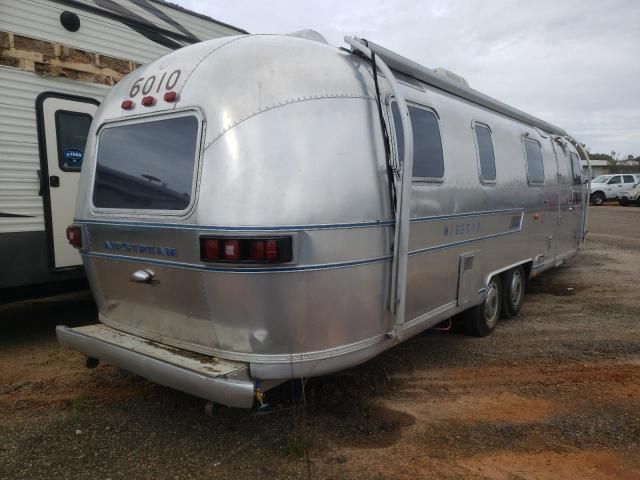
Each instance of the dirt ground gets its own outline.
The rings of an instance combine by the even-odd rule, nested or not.
[[[102,364],[95,370],[86,370],[81,355],[57,346],[54,325],[94,323],[97,314],[89,293],[82,293],[0,306],[0,478],[63,478],[119,479],[124,478],[211,478],[456,479],[545,479],[549,478],[640,479],[640,208],[610,206],[592,208],[588,247],[567,264],[528,283],[526,301],[519,318],[501,323],[493,336],[481,340],[454,333],[427,332],[352,370],[308,381],[304,387],[291,381],[268,393],[269,408],[260,412],[217,407],[212,417],[203,415],[203,401]]]

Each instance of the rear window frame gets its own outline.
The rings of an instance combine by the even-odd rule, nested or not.
[[[191,214],[194,208],[199,190],[201,173],[201,165],[204,148],[203,141],[206,122],[202,109],[191,107],[168,111],[155,112],[123,118],[113,119],[103,122],[96,131],[96,142],[92,157],[92,169],[89,194],[91,212],[96,214],[115,215],[125,217],[147,218],[160,216],[175,217],[186,217]],[[192,185],[189,204],[182,210],[138,209],[106,208],[95,206],[93,202],[98,153],[103,132],[110,128],[175,118],[193,116],[197,119],[196,154],[192,175]]]

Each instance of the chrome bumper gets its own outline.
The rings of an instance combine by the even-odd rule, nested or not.
[[[56,326],[56,334],[60,344],[79,351],[89,356],[125,369],[160,384],[218,403],[233,407],[252,408],[255,395],[255,383],[249,376],[248,364],[210,357],[171,347],[118,331],[102,324],[73,328],[62,325]]]

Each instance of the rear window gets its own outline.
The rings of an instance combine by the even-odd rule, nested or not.
[[[98,145],[97,162],[93,195],[93,203],[95,207],[113,209],[151,210],[180,211],[185,210],[191,202],[198,138],[198,119],[193,115],[189,115],[105,128],[101,133]]]

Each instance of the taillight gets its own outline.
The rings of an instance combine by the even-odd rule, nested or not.
[[[76,248],[82,248],[82,235],[80,227],[76,226],[69,226],[66,230],[66,236],[70,245]]]
[[[227,261],[238,261],[241,259],[240,246],[240,240],[224,240],[224,244],[223,259]]]
[[[284,263],[292,260],[292,237],[264,238],[236,238],[220,237],[216,238],[206,237],[202,237],[200,242],[201,252],[201,260],[209,262],[259,263]]]
[[[201,242],[201,256],[203,260],[214,261],[220,259],[220,240],[216,239],[203,239]]]

